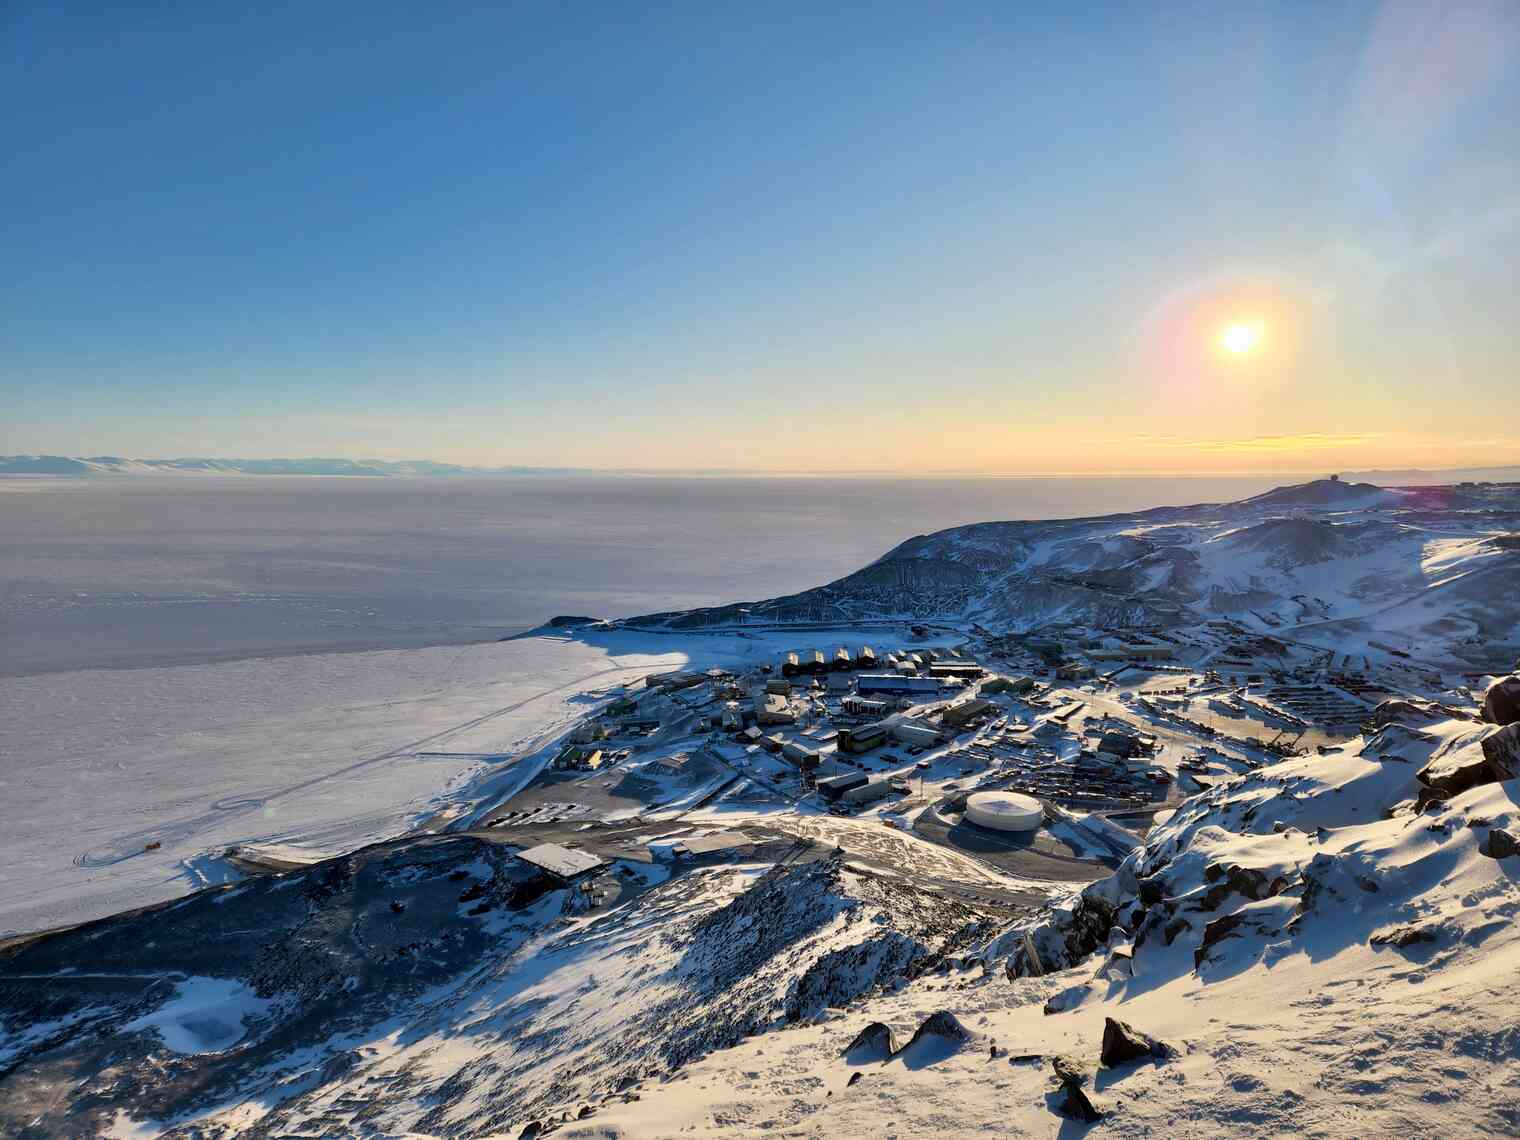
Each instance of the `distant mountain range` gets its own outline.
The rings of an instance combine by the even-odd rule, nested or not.
[[[575,473],[584,469],[516,466],[490,468],[465,466],[424,460],[406,461],[357,460],[334,458],[255,459],[212,458],[139,459],[114,456],[75,457],[52,455],[0,455],[0,475],[72,475],[76,476],[156,474],[378,476],[538,475]]]
[[[304,458],[247,459],[210,457],[147,459],[112,456],[70,456],[43,454],[0,455],[0,475],[59,475],[70,476],[159,474],[262,475],[421,476],[499,476],[588,474],[746,475],[739,469],[706,469],[683,471],[516,466],[479,467],[424,460],[387,461],[374,459]],[[1520,481],[1520,465],[1435,471],[1415,469],[1342,473],[1344,482],[1365,481],[1383,486],[1449,484],[1465,481]],[[859,473],[888,476],[902,473],[882,471]],[[962,476],[975,479],[977,472],[965,472]]]

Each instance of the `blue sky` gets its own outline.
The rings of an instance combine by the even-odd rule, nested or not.
[[[1293,469],[1515,462],[1520,429],[1508,426],[1520,337],[1513,272],[1520,236],[1520,5],[1392,4],[784,5],[32,4],[0,9],[0,82],[7,160],[0,186],[0,450],[149,455],[334,455],[595,466],[1027,471]],[[1240,323],[1265,330],[1259,349],[1222,360],[1219,330]]]

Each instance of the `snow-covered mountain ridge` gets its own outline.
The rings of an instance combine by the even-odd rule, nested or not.
[[[859,571],[833,582],[789,597],[636,618],[631,625],[677,629],[896,620],[972,623],[994,630],[1032,631],[1058,622],[1110,628],[1179,628],[1224,618],[1263,632],[1308,637],[1327,623],[1356,623],[1360,632],[1417,638],[1458,664],[1472,656],[1464,646],[1520,644],[1520,483],[1389,489],[1328,479],[1278,489],[1239,502],[1151,510],[1132,514],[1059,521],[978,523],[909,539]]]

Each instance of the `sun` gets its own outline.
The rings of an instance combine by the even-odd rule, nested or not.
[[[1261,321],[1235,321],[1226,325],[1219,334],[1219,344],[1230,355],[1240,357],[1250,355],[1260,347],[1264,336],[1264,327]]]

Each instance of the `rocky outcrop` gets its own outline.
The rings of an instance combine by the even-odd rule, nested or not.
[[[1088,885],[1076,899],[1051,909],[1045,921],[1013,938],[1005,969],[1009,978],[1037,976],[1067,968],[1085,958],[1106,943],[1116,924],[1125,920],[1119,909],[1120,900],[1132,900],[1139,889],[1133,870],[1134,860],[1131,856],[1114,875]]]
[[[954,1014],[947,1011],[937,1011],[923,1021],[900,1053],[908,1053],[925,1044],[935,1044],[957,1048],[972,1039],[973,1034],[965,1028]]]
[[[1127,1023],[1110,1017],[1106,1019],[1099,1060],[1106,1067],[1113,1067],[1133,1061],[1145,1059],[1165,1059],[1174,1055],[1175,1049],[1137,1030]]]
[[[1059,1111],[1075,1120],[1091,1123],[1102,1119],[1103,1113],[1088,1095],[1083,1087],[1087,1076],[1085,1070],[1073,1059],[1063,1056],[1052,1057],[1052,1066],[1062,1099],[1058,1103]]]
[[[1483,720],[1500,725],[1509,725],[1520,721],[1520,674],[1513,674],[1495,681],[1485,693],[1482,709]]]
[[[1520,839],[1510,832],[1501,828],[1492,828],[1480,843],[1479,848],[1480,853],[1493,859],[1502,859],[1520,854]]]
[[[1378,932],[1369,939],[1370,946],[1391,946],[1397,948],[1404,948],[1414,945],[1436,942],[1437,936],[1435,928],[1409,925]]]
[[[1433,760],[1416,773],[1416,779],[1440,798],[1458,795],[1470,789],[1502,778],[1500,771],[1491,760],[1490,754],[1506,750],[1503,742],[1493,745],[1489,743],[1512,729],[1507,729],[1484,739],[1481,752],[1465,751]],[[1520,750],[1520,729],[1516,729],[1512,746]],[[1430,797],[1422,796],[1421,808]],[[1520,760],[1520,751],[1515,757]]]
[[[1520,777],[1520,721],[1507,725],[1499,731],[1485,738],[1482,742],[1483,755],[1494,780],[1505,780]]]
[[[843,1050],[843,1057],[855,1063],[876,1060],[885,1060],[898,1052],[898,1046],[894,1035],[890,1027],[880,1021],[873,1021],[863,1028]]]

